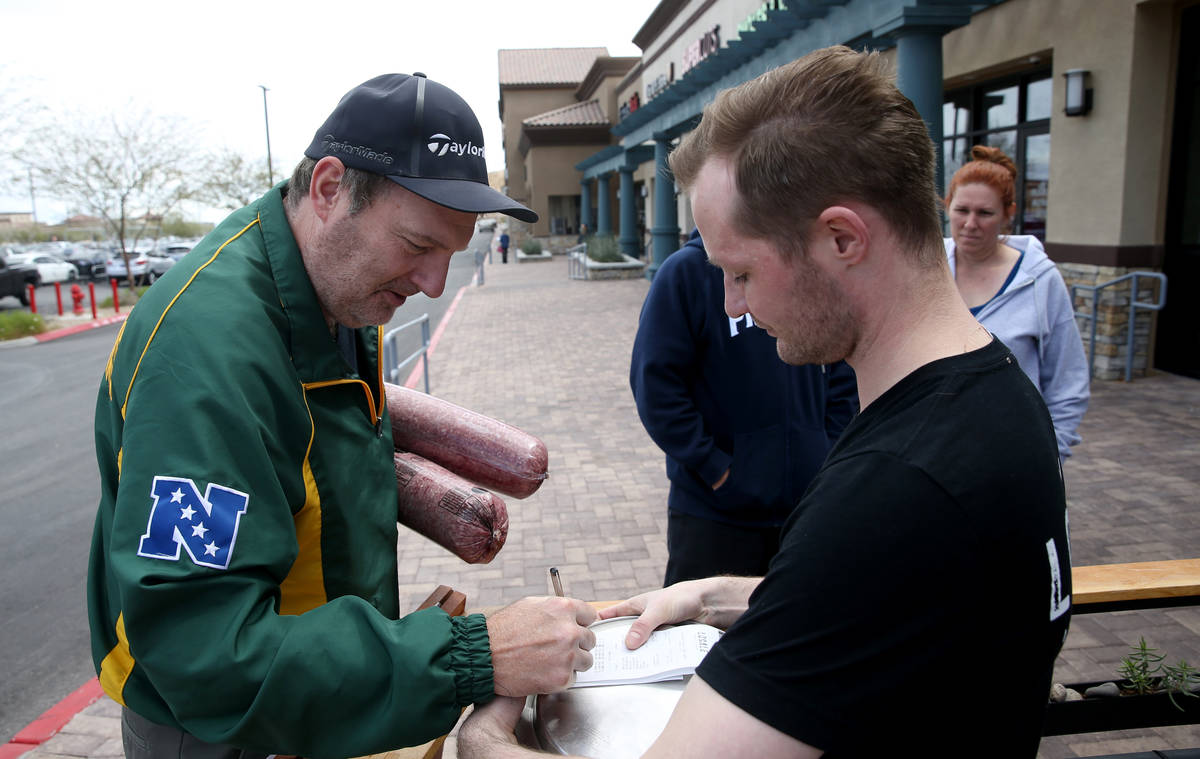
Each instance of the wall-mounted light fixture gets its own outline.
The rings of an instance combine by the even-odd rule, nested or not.
[[[1064,111],[1067,116],[1082,116],[1087,114],[1091,111],[1093,104],[1093,93],[1090,83],[1090,71],[1083,69],[1071,69],[1062,73],[1066,80],[1065,107]]]

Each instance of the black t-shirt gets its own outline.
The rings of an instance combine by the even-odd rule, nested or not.
[[[881,756],[912,752],[933,756],[964,751],[1010,757],[1036,755],[1054,662],[1067,632],[1071,589],[1064,492],[1053,428],[1045,405],[1006,347],[996,339],[985,348],[925,365],[888,390],[848,426],[784,529],[783,545],[744,613],[700,665],[697,673],[724,697],[762,721],[834,757]]]

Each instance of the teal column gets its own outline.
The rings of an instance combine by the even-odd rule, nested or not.
[[[597,222],[596,235],[612,235],[612,228],[610,202],[609,175],[603,174],[597,177],[597,190],[598,194],[597,203]]]
[[[639,253],[636,231],[636,208],[634,196],[633,167],[624,167],[619,170],[620,177],[619,192],[619,224],[620,234],[619,238],[620,250],[624,254],[637,257]]]
[[[580,217],[581,229],[585,224],[589,234],[595,234],[595,229],[591,217],[591,179],[585,177],[581,182],[581,202]]]
[[[936,165],[935,180],[939,196],[943,194],[943,128],[942,124],[943,78],[942,38],[949,30],[969,24],[973,9],[971,4],[963,2],[918,3],[899,8],[897,14],[876,27],[873,32],[876,37],[889,36],[897,41],[897,83],[901,91],[910,99],[925,122],[935,149]]]
[[[926,123],[935,149],[936,163],[935,178],[939,197],[944,194],[943,179],[943,128],[942,121],[943,87],[942,29],[924,28],[902,29],[892,33],[897,40],[897,83],[901,91],[911,100]]]
[[[654,223],[651,231],[653,244],[653,255],[652,260],[646,271],[646,278],[651,279],[662,264],[679,246],[679,233],[674,180],[667,161],[670,145],[670,137],[662,132],[654,134],[655,143],[654,148],[655,171],[654,194]]]

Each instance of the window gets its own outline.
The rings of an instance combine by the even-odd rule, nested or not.
[[[550,234],[559,235],[574,234],[578,230],[580,209],[580,195],[553,195],[549,197],[548,210],[550,230]]]
[[[1046,228],[1050,145],[1049,124],[1052,107],[1052,79],[1049,69],[1034,72],[946,92],[943,106],[943,186],[948,189],[953,174],[969,160],[972,146],[982,144],[1000,148],[1013,159],[1018,169],[1016,192],[1017,211],[1013,224],[1013,233],[1035,235],[1044,241]]]

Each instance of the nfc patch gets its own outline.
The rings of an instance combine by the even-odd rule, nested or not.
[[[137,555],[149,558],[178,561],[181,546],[195,565],[227,570],[233,551],[241,516],[245,513],[249,498],[247,494],[210,482],[202,496],[191,479],[165,476],[155,476],[151,491],[153,501],[146,533],[141,538]]]

